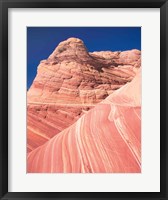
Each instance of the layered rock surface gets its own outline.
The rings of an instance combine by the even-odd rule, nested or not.
[[[134,77],[141,64],[141,52],[137,50],[133,50],[121,52],[113,52],[109,51],[89,53],[82,40],[75,38],[69,38],[69,39],[60,43],[48,59],[41,61],[38,67],[37,75],[33,82],[33,83],[28,92],[27,97],[28,106],[27,107],[27,147],[29,152],[41,145],[60,132],[72,124],[91,108],[128,82],[130,82]]]
[[[141,75],[139,71],[138,73],[131,83],[128,83],[118,90],[113,93],[108,97],[85,114],[72,125],[55,136],[43,145],[28,154],[28,163],[27,168],[29,173],[70,173],[68,172],[78,173],[137,173],[141,172]]]

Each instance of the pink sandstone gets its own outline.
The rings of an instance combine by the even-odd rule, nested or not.
[[[133,81],[125,85],[110,95],[104,100],[86,113],[72,125],[55,136],[43,145],[37,148],[28,154],[28,159],[27,168],[29,173],[97,173],[141,173],[141,75],[139,71]]]
[[[68,40],[61,42],[47,59],[40,62],[36,76],[27,94],[27,147],[28,153],[46,142],[63,130],[71,125],[81,117],[85,113],[108,96],[134,78],[141,64],[141,52],[138,50],[133,50],[121,52],[116,52],[106,51],[89,53],[82,40],[75,38],[69,38]]]

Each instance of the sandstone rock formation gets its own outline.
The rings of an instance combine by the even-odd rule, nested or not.
[[[132,82],[128,83],[110,95],[104,100],[86,113],[72,125],[55,136],[43,145],[37,148],[28,155],[28,172],[33,173],[67,173],[71,172],[78,173],[137,173],[141,172],[141,75],[139,71]]]
[[[109,51],[89,53],[82,40],[75,38],[69,38],[68,40],[61,42],[47,59],[40,62],[36,78],[34,79],[33,83],[28,92],[27,97],[27,148],[29,152],[43,144],[60,132],[71,125],[76,121],[91,108],[128,82],[130,82],[134,77],[141,64],[141,52],[138,50],[133,50],[121,52],[113,52]]]

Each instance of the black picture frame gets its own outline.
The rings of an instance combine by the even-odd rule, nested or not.
[[[168,4],[167,0],[77,0],[8,0],[0,0],[0,199],[6,200],[9,199],[22,199],[26,200],[31,199],[75,199],[139,199],[168,199],[168,128],[168,108],[167,104],[168,100],[168,33]],[[8,120],[8,81],[10,81],[8,78],[8,8],[160,8],[160,192],[107,192],[106,193],[100,192],[74,192],[40,192],[8,192],[8,125],[9,127]]]

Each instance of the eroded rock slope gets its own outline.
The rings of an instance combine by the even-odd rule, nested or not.
[[[141,64],[141,52],[138,50],[133,50],[121,52],[116,52],[106,51],[89,53],[86,48],[82,40],[75,38],[70,38],[59,44],[51,55],[47,59],[40,62],[36,76],[27,94],[27,148],[29,152],[40,146],[60,132],[74,123],[85,113],[108,96],[128,82],[132,81]]]

